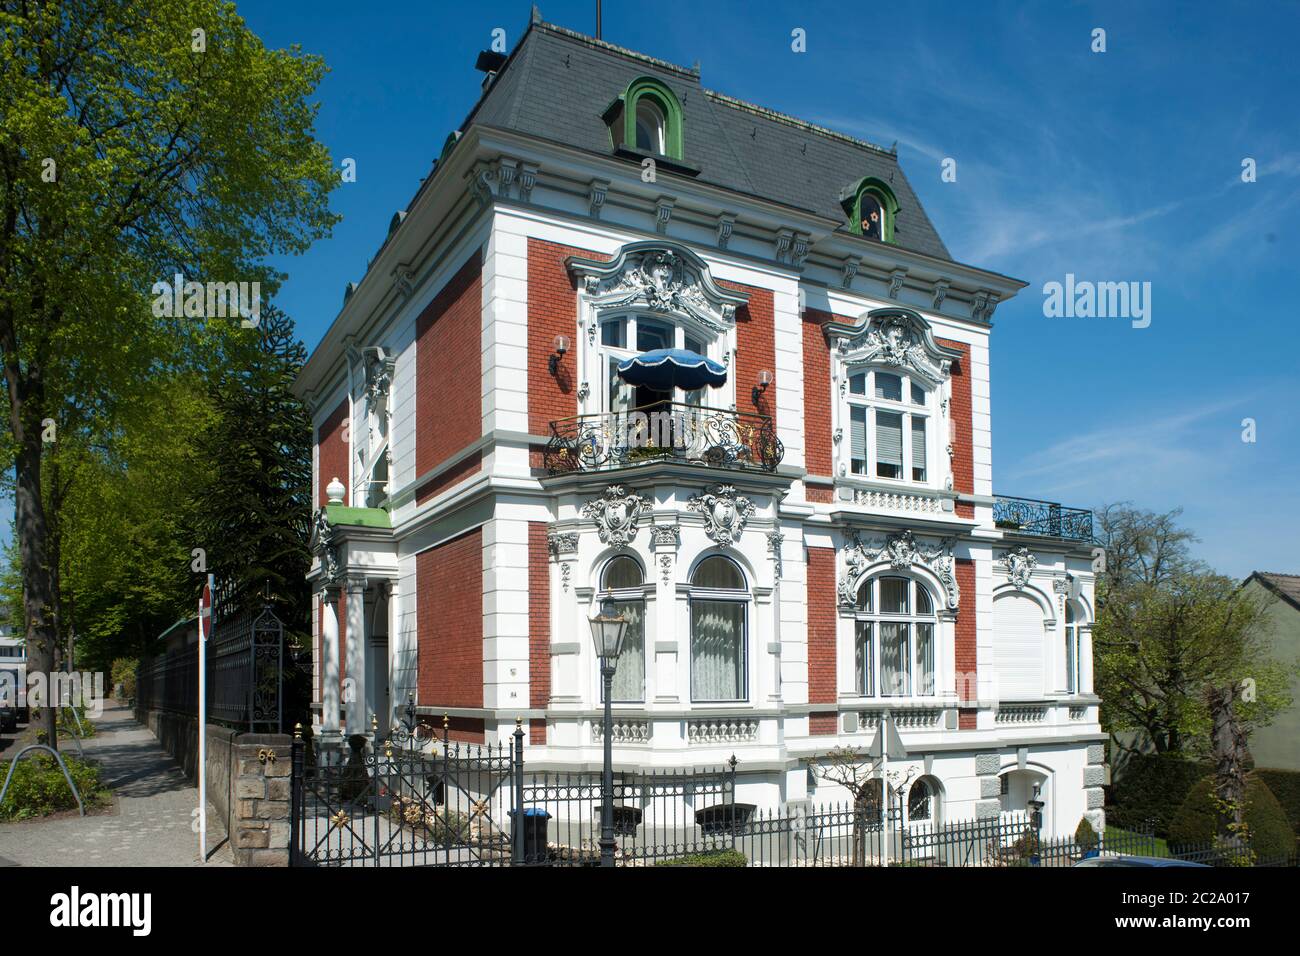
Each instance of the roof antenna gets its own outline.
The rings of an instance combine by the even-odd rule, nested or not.
[[[602,39],[602,7],[601,0],[596,0],[596,39]]]

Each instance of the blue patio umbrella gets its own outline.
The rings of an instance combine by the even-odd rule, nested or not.
[[[726,382],[727,370],[723,365],[695,352],[682,349],[659,349],[650,351],[619,363],[618,376],[631,385],[644,386],[663,391],[678,388],[688,391],[698,390],[706,386],[720,387]]]

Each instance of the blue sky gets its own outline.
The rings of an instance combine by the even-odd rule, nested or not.
[[[874,3],[851,18],[844,3],[678,2],[605,2],[604,38],[683,65],[700,61],[705,86],[898,149],[904,170],[955,258],[1027,280],[1031,286],[997,310],[991,348],[995,490],[1087,507],[1126,498],[1151,509],[1185,508],[1184,522],[1200,535],[1199,554],[1224,573],[1243,576],[1253,569],[1299,572],[1300,392],[1293,347],[1300,208],[1299,7],[1296,3]],[[358,178],[335,192],[334,207],[344,217],[332,237],[280,267],[290,275],[279,299],[313,347],[337,313],[345,281],[360,279],[395,210],[405,207],[447,135],[465,117],[480,89],[473,58],[500,26],[512,47],[528,22],[528,3],[336,2],[329,0],[243,0],[237,8],[270,46],[295,44],[323,56],[332,70],[320,88],[319,134],[337,160],[355,158]],[[1151,282],[1151,325],[1137,330],[1125,319],[1044,317],[1042,286],[1069,273],[1087,280]],[[594,33],[595,3],[542,2],[546,20]],[[790,52],[791,30],[806,30],[807,53]],[[1257,182],[1240,182],[1244,157],[1257,161]],[[957,182],[940,181],[943,159],[957,160]],[[1106,30],[1106,53],[1090,51],[1094,28]],[[1242,418],[1256,420],[1257,441],[1242,442]]]

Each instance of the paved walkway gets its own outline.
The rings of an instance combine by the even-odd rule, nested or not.
[[[189,785],[177,763],[162,750],[152,733],[136,721],[128,709],[109,699],[96,725],[96,736],[83,742],[88,757],[101,765],[103,778],[117,796],[117,809],[107,814],[0,824],[0,865],[41,866],[198,866],[198,838],[191,828],[192,812],[198,801],[197,789]],[[224,822],[209,805],[208,822],[209,851],[224,840]],[[223,845],[206,865],[231,866],[232,862],[228,846]],[[76,753],[75,742],[60,740],[62,749]]]

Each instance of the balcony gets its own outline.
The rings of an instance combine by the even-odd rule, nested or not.
[[[996,527],[1010,533],[1033,536],[1055,538],[1070,541],[1093,542],[1093,516],[1090,510],[1064,507],[1058,503],[1005,496],[995,496],[994,519]]]
[[[650,462],[674,462],[700,464],[715,468],[773,472],[783,458],[783,447],[770,416],[666,402],[629,411],[575,416],[550,423],[551,436],[544,454],[544,465],[551,474],[613,470]]]

